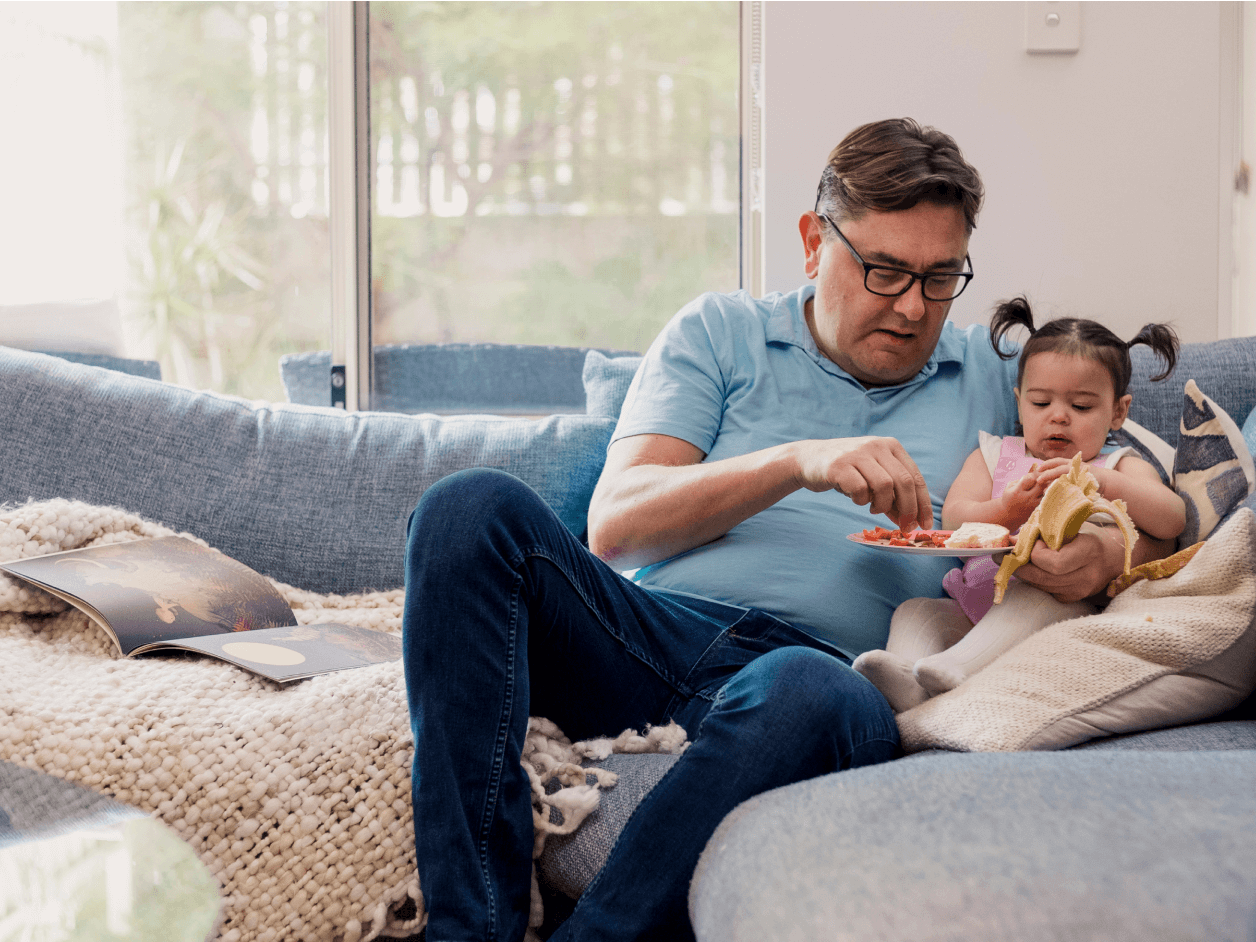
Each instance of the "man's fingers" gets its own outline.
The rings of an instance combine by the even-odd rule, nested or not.
[[[858,447],[843,453],[828,467],[827,480],[829,485],[847,496],[857,505],[867,505],[873,514],[889,516],[897,526],[906,527],[917,524],[929,528],[933,522],[932,506],[927,484],[919,469],[897,440],[888,438],[864,440]]]
[[[911,457],[898,441],[890,439],[890,457],[887,464],[894,488],[894,508],[897,512],[897,521],[901,526],[915,524],[925,528],[932,528],[932,505],[926,480]]]

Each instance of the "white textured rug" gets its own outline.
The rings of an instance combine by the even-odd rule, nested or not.
[[[153,814],[186,839],[221,884],[224,900],[223,942],[276,942],[289,939],[354,940],[417,933],[426,920],[415,864],[410,792],[411,737],[400,661],[311,678],[284,688],[215,659],[181,655],[124,659],[105,633],[84,615],[40,590],[0,575],[0,757],[79,783]],[[538,854],[546,833],[572,831],[598,804],[598,789],[615,784],[610,772],[589,783],[579,760],[616,751],[677,751],[684,746],[684,732],[675,728],[572,746],[551,723],[533,719],[523,756],[532,777]],[[66,501],[45,501],[0,511],[0,561],[137,538],[173,535],[173,531],[120,510]],[[401,630],[402,590],[349,596],[319,595],[276,584],[301,623],[334,621],[395,633]],[[542,784],[557,775],[565,787],[547,796]],[[539,925],[541,914],[535,892],[532,925]]]

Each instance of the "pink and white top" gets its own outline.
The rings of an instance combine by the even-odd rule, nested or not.
[[[950,570],[941,584],[948,595],[958,601],[965,615],[975,624],[993,607],[994,579],[1000,564],[988,555],[968,558],[963,567]],[[1007,436],[1000,440],[984,432],[981,435],[981,448],[992,478],[991,498],[1001,494],[1008,484],[1028,473],[1032,466],[1043,461],[1026,453],[1023,437]],[[1107,454],[1098,455],[1086,464],[1097,467],[1114,467],[1131,449],[1124,447]]]

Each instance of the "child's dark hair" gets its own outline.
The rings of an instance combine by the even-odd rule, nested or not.
[[[1052,352],[1085,357],[1101,363],[1111,375],[1115,395],[1118,399],[1126,393],[1132,374],[1132,363],[1128,348],[1140,344],[1148,345],[1165,363],[1165,371],[1150,379],[1158,382],[1170,375],[1175,367],[1179,342],[1175,331],[1167,324],[1146,324],[1128,344],[1106,327],[1094,321],[1075,318],[1054,319],[1035,330],[1031,310],[1026,298],[1017,297],[997,305],[991,320],[991,342],[997,354],[1004,360],[1017,356],[1017,350],[1004,351],[999,343],[1011,328],[1021,325],[1029,329],[1030,336],[1019,353],[1017,387],[1021,385],[1027,360],[1037,353]]]

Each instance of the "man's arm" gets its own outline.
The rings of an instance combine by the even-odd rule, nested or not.
[[[1030,563],[1016,570],[1016,577],[1049,593],[1064,602],[1072,602],[1102,594],[1111,580],[1122,574],[1124,565],[1124,542],[1118,527],[1086,523],[1077,537],[1057,550],[1052,550],[1039,539],[1031,555]],[[1174,541],[1157,539],[1140,532],[1138,541],[1132,549],[1132,566],[1166,557],[1174,551]]]
[[[799,488],[840,491],[875,514],[886,514],[899,526],[932,525],[932,510],[924,477],[897,439],[869,437],[792,442],[714,462],[703,462],[704,453],[692,444],[670,436],[654,434],[623,438],[611,446],[589,510],[589,546],[595,554],[622,569],[647,565],[710,542]]]

